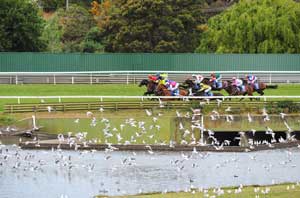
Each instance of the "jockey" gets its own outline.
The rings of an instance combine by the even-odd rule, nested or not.
[[[236,86],[240,92],[245,92],[245,88],[243,84],[243,81],[240,79],[235,78],[237,77],[233,77],[232,80],[232,85]]]
[[[211,72],[211,77],[210,81],[213,82],[213,87],[215,88],[219,88],[217,89],[222,88],[222,84],[221,79],[222,77],[220,73],[216,73],[215,75],[214,71],[212,74]]]
[[[254,75],[248,75],[250,74],[246,75],[247,83],[252,86],[253,86],[255,90],[258,90],[259,89],[258,80],[256,76]]]
[[[204,95],[207,96],[212,96],[213,95],[211,91],[212,87],[211,89],[211,86],[208,85],[203,83],[200,83],[201,90],[200,88],[199,92],[204,91]]]
[[[167,85],[166,84],[167,79],[168,81],[168,74],[164,73],[163,74],[157,73],[156,76],[159,82],[159,84]]]
[[[174,96],[178,96],[179,94],[179,83],[176,82],[171,80],[166,80],[166,84],[165,84],[168,89],[169,90],[170,90],[172,95]]]
[[[194,80],[195,84],[194,82],[195,86],[194,88],[197,90],[200,88],[200,84],[203,80],[205,78],[201,75],[198,75],[194,74],[192,76]]]
[[[157,82],[158,79],[157,76],[152,75],[148,75],[148,79],[152,81]]]

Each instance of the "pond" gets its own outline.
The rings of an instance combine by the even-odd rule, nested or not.
[[[7,145],[1,145],[0,154],[0,198],[6,198],[42,197],[46,198],[61,197],[70,197],[74,198],[91,197],[99,194],[114,195],[122,195],[135,194],[141,192],[168,191],[180,191],[191,187],[202,188],[259,184],[259,185],[287,182],[295,182],[300,181],[300,149],[296,148],[288,150],[274,150],[246,153],[177,152],[155,152],[151,154],[147,152],[124,152],[116,151],[112,152],[96,151],[68,151],[54,150],[50,151],[38,150],[22,150],[15,146]]]

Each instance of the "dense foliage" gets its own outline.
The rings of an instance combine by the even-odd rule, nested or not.
[[[94,27],[96,24],[91,15],[86,9],[80,6],[76,5],[71,5],[68,10],[59,9],[52,18],[48,20],[44,30],[43,37],[48,43],[47,50],[53,52],[91,52],[102,51],[103,47],[93,43],[95,41],[90,38],[94,38],[96,36],[91,36],[91,34],[95,35],[95,29],[93,32],[89,33],[92,27]]]
[[[43,20],[38,14],[38,9],[37,5],[28,0],[1,0],[0,5],[0,51],[42,51],[45,46],[40,37],[43,27]]]
[[[196,48],[199,42],[199,35],[200,31],[196,27],[204,22],[201,12],[201,6],[204,1],[202,0],[196,0],[192,1],[188,0],[135,0],[122,0],[121,3],[120,11],[112,15],[109,23],[105,28],[104,36],[106,43],[105,49],[109,52],[193,52]]]
[[[240,0],[240,2],[233,6],[223,13],[210,19],[208,23],[208,30],[201,35],[201,43],[196,52],[209,53],[207,52],[228,53],[300,53],[300,4],[290,0]]]

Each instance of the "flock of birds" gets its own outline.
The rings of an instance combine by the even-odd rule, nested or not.
[[[181,138],[180,142],[162,140],[159,136],[162,127],[161,118],[165,115],[161,112],[155,113],[153,111],[146,109],[144,114],[148,117],[147,121],[143,121],[133,118],[126,118],[123,123],[113,127],[112,121],[106,117],[97,118],[95,113],[90,111],[86,112],[86,117],[90,119],[90,127],[102,126],[103,143],[107,145],[102,160],[106,162],[110,161],[115,157],[113,152],[119,149],[114,144],[130,145],[141,141],[145,146],[146,153],[153,159],[161,154],[153,151],[151,144],[166,145],[173,147],[177,144],[194,146],[198,146],[213,145],[216,150],[223,150],[225,146],[230,146],[230,140],[225,140],[221,143],[214,137],[215,131],[204,128],[200,120],[201,110],[195,109],[185,112],[175,111],[175,116],[179,119],[178,128]],[[78,151],[80,157],[68,154],[58,148],[52,148],[53,157],[51,161],[47,161],[37,157],[37,153],[23,151],[15,145],[12,147],[0,145],[0,170],[5,167],[16,172],[46,172],[49,164],[63,170],[68,171],[80,170],[89,173],[93,173],[99,164],[86,162],[83,163],[73,159],[83,157],[94,153],[101,152],[95,150],[85,151]],[[179,174],[183,173],[188,168],[198,169],[203,161],[212,154],[205,152],[200,152],[194,147],[192,152],[181,152],[176,159],[170,160],[169,166]],[[184,191],[192,193],[199,191],[203,192],[206,197],[215,197],[227,193],[232,193],[237,194],[243,192],[243,187],[242,183],[236,190],[224,190],[220,188],[213,189],[212,192],[204,188],[195,186],[196,182],[194,177],[189,177],[186,182],[190,185]],[[67,143],[77,151],[79,142],[85,146],[91,143],[99,143],[99,140],[87,140],[88,132],[82,132],[76,133],[68,132],[68,135],[59,134],[57,138],[60,143]],[[121,167],[139,167],[138,159],[140,152],[132,152],[125,157],[120,157],[117,163],[112,164],[110,169],[112,172],[117,170]],[[224,122],[231,123],[235,121],[235,116],[231,114],[232,110],[228,107],[223,115],[214,109],[209,115],[211,121],[223,120]],[[271,143],[265,140],[259,141],[249,140],[250,149],[261,144],[265,144],[272,148],[272,143],[277,142],[275,138],[275,133],[270,127],[266,127],[265,133],[272,136]],[[277,161],[280,165],[295,168],[298,164],[294,163],[293,157],[294,151],[290,150],[286,150],[286,158]],[[223,167],[234,168],[228,164],[236,163],[240,160],[235,157],[231,157],[214,165],[217,172],[219,168]],[[260,188],[258,187],[254,189],[257,198],[262,194],[268,194],[271,188]],[[206,141],[197,140],[196,135],[200,130],[208,132],[208,137]],[[294,131],[288,124],[285,113],[280,113],[280,117],[287,129],[287,133]],[[270,120],[270,116],[264,108],[261,115],[263,122],[268,123]],[[104,189],[104,182],[100,184],[99,194],[106,194],[111,191],[108,189]],[[273,168],[274,164],[263,163],[262,166],[264,170],[268,172]],[[287,190],[291,190],[300,187],[299,183],[288,185]],[[249,123],[255,122],[252,114],[248,113],[247,118]],[[279,139],[280,142],[295,140],[295,136],[291,136],[286,139]],[[249,154],[251,161],[255,162],[257,154]],[[128,137],[124,134],[127,130],[136,131]],[[75,118],[74,124],[79,124],[82,118]],[[125,193],[125,191],[118,187],[116,193]],[[255,171],[249,165],[247,172]],[[189,126],[181,120],[189,120]],[[250,129],[254,136],[256,129]],[[47,107],[50,114],[53,108]],[[119,180],[115,185],[120,186]],[[104,112],[103,107],[98,110]],[[233,178],[239,177],[239,175],[234,175]],[[242,137],[244,132],[239,132]],[[168,189],[161,192],[167,193]],[[144,192],[140,188],[139,193]],[[67,195],[63,195],[60,197],[67,197]],[[300,149],[300,144],[297,148]]]
[[[59,143],[66,142],[78,149],[77,141],[83,143],[85,147],[90,143],[99,143],[106,144],[110,150],[116,150],[116,148],[111,145],[116,144],[128,145],[133,144],[143,144],[147,146],[149,153],[154,153],[150,145],[154,144],[159,145],[168,145],[172,147],[177,144],[183,145],[198,146],[212,145],[217,150],[223,150],[225,145],[230,147],[232,140],[225,140],[221,142],[214,137],[214,131],[204,127],[200,119],[201,111],[198,109],[192,109],[192,111],[180,112],[176,110],[176,115],[178,123],[179,139],[176,143],[174,140],[166,140],[165,136],[160,134],[171,132],[161,130],[164,123],[163,119],[160,118],[165,116],[161,112],[155,113],[149,109],[145,109],[145,113],[148,118],[144,121],[139,118],[126,118],[123,123],[116,126],[114,126],[111,120],[102,116],[101,118],[96,118],[96,114],[90,111],[86,112],[86,117],[91,120],[90,125],[92,127],[96,127],[101,124],[101,138],[95,138],[91,140],[86,140],[87,134],[82,132],[74,134],[69,132],[67,138],[62,134],[58,134]],[[249,146],[250,150],[259,145],[268,145],[271,149],[274,143],[278,142],[283,143],[296,140],[295,136],[290,135],[293,131],[292,127],[288,124],[285,113],[280,113],[279,116],[286,128],[287,134],[286,138],[281,137],[278,139],[275,138],[275,132],[268,125],[271,118],[264,107],[260,116],[265,124],[265,134],[271,136],[271,141],[266,140],[259,140],[249,139],[247,143],[243,143]],[[223,115],[216,110],[212,110],[209,116],[211,122],[219,120],[230,124],[235,121],[235,117],[232,113],[232,109],[229,105],[224,111]],[[204,139],[198,138],[199,131],[205,131],[208,133],[208,137]],[[235,139],[239,140],[240,146],[242,143],[241,139],[245,136],[245,132],[241,131]],[[249,113],[247,115],[247,120],[251,125],[254,121],[253,116]],[[76,124],[80,123],[80,118],[75,118],[74,123]],[[249,130],[255,137],[256,129],[252,129]],[[50,106],[46,108],[51,113],[52,108]],[[99,112],[103,113],[104,109],[100,107]],[[162,101],[160,105],[164,105]]]

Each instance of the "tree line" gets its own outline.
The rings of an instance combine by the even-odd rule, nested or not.
[[[205,53],[300,53],[300,4],[292,0],[240,0],[233,4],[228,0],[101,0],[69,0],[70,4],[66,10],[65,0],[0,0],[0,52],[13,51],[20,52],[24,51],[41,52],[79,52],[100,53],[107,52],[188,53],[194,52]],[[209,18],[202,10],[212,5],[222,6],[232,4],[227,10]]]

